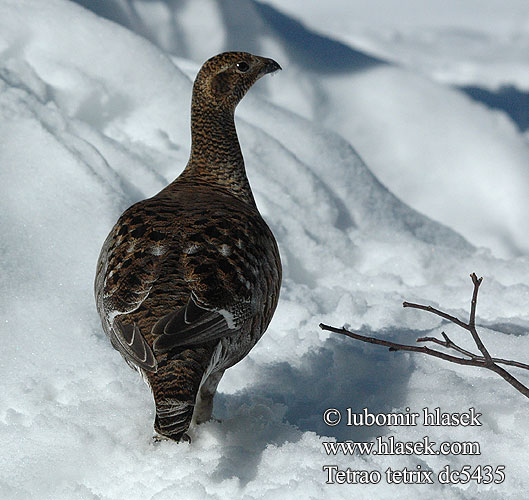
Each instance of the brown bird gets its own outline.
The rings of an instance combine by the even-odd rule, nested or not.
[[[136,203],[123,213],[104,242],[98,262],[95,283],[96,304],[104,329],[112,344],[131,366],[138,369],[151,387],[156,408],[154,428],[158,434],[177,441],[188,438],[186,433],[192,421],[199,424],[211,418],[214,394],[224,371],[245,357],[266,330],[277,304],[281,281],[281,262],[274,236],[258,211],[247,177],[234,122],[235,107],[253,84],[264,75],[282,69],[274,60],[242,52],[221,53],[205,62],[194,81],[191,109],[192,144],[190,157],[186,167],[178,178],[153,197]]]

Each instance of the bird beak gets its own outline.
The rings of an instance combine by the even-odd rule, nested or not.
[[[259,77],[263,76],[266,74],[274,73],[275,72],[282,69],[280,65],[275,61],[272,59],[267,58],[263,58],[263,67],[260,72]]]

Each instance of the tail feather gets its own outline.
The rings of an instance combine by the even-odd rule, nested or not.
[[[198,393],[204,376],[210,362],[213,349],[211,345],[206,345],[185,349],[168,357],[164,354],[159,360],[157,372],[148,372],[147,374],[156,405],[156,415],[154,425],[155,431],[161,435],[177,441],[184,439],[192,420]]]
[[[173,440],[180,441],[185,433],[188,429],[193,415],[194,407],[194,403],[190,401],[184,401],[168,400],[163,402],[158,403],[156,407],[156,414],[154,426],[156,432]]]

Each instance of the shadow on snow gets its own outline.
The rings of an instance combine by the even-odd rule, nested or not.
[[[391,353],[386,349],[357,342],[347,338],[331,337],[324,342],[323,346],[302,356],[299,368],[283,362],[269,364],[258,370],[256,380],[262,381],[233,395],[218,393],[215,402],[215,416],[224,422],[217,429],[225,438],[225,454],[218,465],[215,475],[219,481],[235,475],[244,485],[255,477],[262,453],[268,445],[281,445],[286,442],[296,442],[301,438],[302,432],[311,431],[323,436],[331,436],[340,441],[346,440],[367,441],[385,433],[385,429],[374,426],[353,427],[345,425],[347,407],[354,413],[361,412],[364,407],[372,413],[388,413],[394,409],[403,407],[406,397],[408,381],[414,366],[410,357],[401,353]],[[343,420],[338,426],[330,427],[323,422],[322,414],[328,408],[336,408],[343,414]],[[398,337],[405,335],[415,338],[418,332],[398,332]]]

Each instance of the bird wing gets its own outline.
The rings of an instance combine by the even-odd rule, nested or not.
[[[155,356],[139,330],[136,334],[134,326],[123,328],[114,318],[119,315],[123,325],[128,324],[126,315],[138,309],[147,297],[154,283],[158,280],[162,267],[164,273],[175,272],[185,283],[189,293],[187,303],[183,306],[175,306],[174,310],[158,319],[151,332],[155,338],[153,346],[154,353],[162,353],[183,345],[192,345],[219,339],[239,332],[243,323],[256,314],[256,306],[259,302],[254,281],[258,274],[255,268],[257,261],[248,262],[248,253],[238,247],[234,240],[239,239],[240,228],[236,228],[233,235],[220,233],[214,220],[206,219],[203,224],[196,223],[193,232],[180,231],[162,234],[152,227],[134,226],[133,222],[138,218],[133,212],[127,216],[127,211],[118,222],[103,250],[108,246],[107,255],[108,269],[115,270],[114,274],[104,271],[105,279],[103,288],[105,305],[113,322],[110,334],[113,344],[126,359],[146,369],[153,369],[148,360],[155,361]],[[159,251],[147,251],[149,241],[155,241]],[[181,247],[180,256],[176,265],[174,251]],[[165,266],[166,258],[171,254],[171,259],[170,267]],[[163,254],[163,247],[169,252]]]
[[[107,238],[103,247],[99,261],[95,284],[97,305],[107,323],[106,331],[114,348],[118,350],[129,364],[153,372],[157,372],[157,362],[152,350],[135,322],[130,320],[127,315],[137,310],[147,298],[160,273],[160,267],[164,260],[164,248],[169,237],[163,233],[138,222],[134,223],[134,213],[125,212]]]
[[[181,256],[182,276],[190,290],[190,294],[185,305],[160,318],[153,329],[153,333],[156,338],[154,345],[155,352],[166,352],[178,346],[198,344],[218,339],[238,333],[243,324],[257,313],[256,305],[259,301],[256,295],[258,287],[252,286],[258,274],[253,261],[249,262],[248,253],[237,247],[236,240],[244,238],[244,234],[239,235],[239,229],[221,233],[218,227],[220,222],[210,217],[207,222],[190,234],[184,242]]]
[[[193,291],[186,305],[162,317],[153,328],[153,334],[157,337],[154,343],[154,352],[166,352],[178,346],[198,344],[218,339],[238,332],[242,323],[251,311],[250,303],[243,301],[238,302],[236,307],[230,306],[223,308],[214,308],[201,303]]]
[[[136,323],[130,324],[124,324],[120,318],[116,318],[111,327],[111,344],[124,356],[126,360],[148,371],[153,372],[157,372],[157,362],[152,350],[141,333],[139,328]]]

